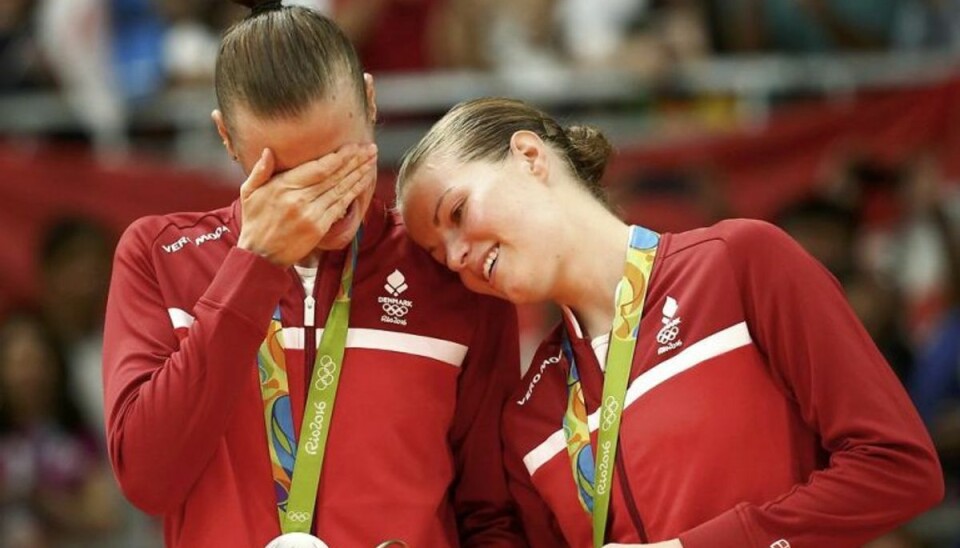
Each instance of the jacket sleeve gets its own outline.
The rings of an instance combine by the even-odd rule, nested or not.
[[[457,475],[452,491],[461,543],[465,547],[527,547],[515,508],[507,488],[503,464],[500,421],[506,400],[520,382],[518,329],[516,309],[506,302],[480,296],[475,312],[476,329],[469,346],[459,381],[456,413],[450,434]]]
[[[273,310],[290,279],[284,271],[252,253],[235,248],[230,251],[212,282],[189,313],[195,319],[178,338],[165,304],[149,251],[151,243],[138,228],[142,221],[129,228],[120,242],[115,256],[105,322],[103,369],[108,450],[113,470],[125,495],[138,507],[151,514],[166,513],[180,506],[218,447],[229,422],[242,383],[234,382],[238,374],[253,364]]]
[[[833,277],[783,232],[769,224],[753,221],[727,223],[729,259],[740,288],[750,331],[780,386],[795,403],[804,422],[819,435],[822,448],[829,458],[824,468],[779,497],[761,504],[742,504],[679,536],[685,548],[717,547],[824,546],[836,547],[859,546],[936,504],[942,498],[944,487],[940,466],[930,438],[902,386],[846,302],[842,289]]]
[[[535,489],[521,456],[514,451],[508,440],[505,444],[505,465],[507,473],[509,490],[517,505],[524,530],[531,548],[558,548],[569,546],[564,538],[552,513]]]

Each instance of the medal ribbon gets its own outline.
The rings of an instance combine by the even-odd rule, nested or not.
[[[619,430],[645,300],[659,240],[659,234],[638,226],[632,226],[622,280],[618,285],[614,316],[606,362],[601,403],[599,407],[600,419],[596,456],[592,450],[585,403],[579,373],[568,335],[564,330],[563,351],[569,363],[568,385],[568,406],[563,419],[563,429],[579,499],[586,512],[592,515],[594,548],[603,547],[608,517],[613,471],[618,446]]]
[[[279,305],[268,327],[267,334],[258,352],[258,364],[266,430],[281,529],[284,534],[294,532],[310,533],[316,501],[316,497],[341,371],[348,327],[353,276],[356,266],[361,229],[354,238],[345,262],[339,290],[327,318],[316,356],[300,431],[301,443],[297,442],[293,426]]]

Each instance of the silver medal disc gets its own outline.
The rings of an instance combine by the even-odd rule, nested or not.
[[[267,544],[265,548],[329,548],[328,545],[318,538],[314,536],[304,533],[295,532],[285,534],[278,537]]]

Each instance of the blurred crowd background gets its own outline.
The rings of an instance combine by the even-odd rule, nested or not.
[[[736,215],[766,219],[780,224],[835,274],[863,322],[912,396],[937,445],[948,480],[944,505],[871,545],[875,548],[960,547],[960,180],[960,0],[296,0],[332,15],[354,40],[378,87],[381,170],[377,193],[390,200],[396,162],[437,117],[460,99],[502,94],[526,99],[569,121],[594,124],[605,130],[620,150],[607,175],[608,190],[625,218],[660,231],[685,230]],[[219,207],[234,199],[243,176],[224,151],[208,116],[213,107],[212,76],[220,32],[247,12],[226,0],[1,0],[0,19],[0,547],[110,546],[159,547],[158,523],[124,503],[106,465],[100,371],[102,317],[114,243],[130,220],[148,214]],[[521,310],[525,357],[557,314],[549,306]]]

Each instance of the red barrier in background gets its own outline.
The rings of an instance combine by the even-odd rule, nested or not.
[[[924,149],[937,153],[950,177],[960,177],[960,80],[925,88],[864,93],[851,102],[803,104],[781,109],[761,131],[742,131],[622,151],[612,164],[607,178],[628,219],[662,231],[683,230],[711,222],[718,202],[726,202],[725,215],[772,218],[782,207],[803,196],[820,182],[824,164],[836,150],[860,151],[888,163],[898,162]],[[0,147],[0,262],[0,303],[30,301],[37,293],[36,249],[45,227],[59,217],[83,215],[98,219],[119,232],[138,216],[175,211],[211,209],[229,203],[236,195],[241,176],[231,183],[226,176],[187,170],[140,159],[113,166],[98,165],[85,151],[43,148],[25,149],[12,145]],[[703,193],[690,183],[698,179],[716,183],[717,194]],[[378,194],[391,196],[392,173],[382,173]]]
[[[0,305],[6,298],[8,304],[32,301],[38,290],[37,283],[38,274],[36,262],[44,232],[57,219],[67,216],[82,216],[98,220],[119,235],[129,223],[141,216],[179,210],[200,210],[213,208],[229,202],[238,190],[228,186],[219,178],[210,174],[177,169],[147,160],[128,161],[116,166],[99,165],[86,150],[41,147],[34,149],[7,146],[0,148],[0,257]]]
[[[703,199],[726,200],[725,215],[771,219],[788,204],[808,194],[823,181],[825,166],[842,154],[860,154],[886,165],[898,164],[919,153],[929,151],[937,155],[948,177],[955,179],[960,175],[960,79],[928,88],[862,93],[855,101],[793,105],[776,113],[769,124],[758,131],[745,130],[684,141],[680,143],[622,151],[608,173],[610,186],[628,218],[663,231],[679,231],[712,222],[709,209],[724,204],[702,203]],[[696,189],[682,187],[703,178],[718,186],[719,192],[696,195]],[[664,177],[664,172],[680,176]]]

